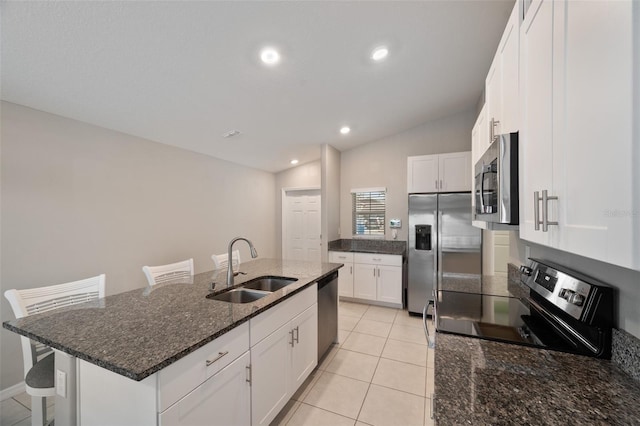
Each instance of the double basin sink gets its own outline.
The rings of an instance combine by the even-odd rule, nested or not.
[[[233,303],[250,303],[258,300],[273,292],[281,289],[298,280],[295,278],[267,276],[252,279],[239,287],[225,292],[213,295],[208,295],[205,297],[215,300]]]

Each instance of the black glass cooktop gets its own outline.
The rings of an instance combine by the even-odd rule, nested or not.
[[[437,331],[517,344],[571,352],[575,352],[576,348],[559,336],[553,328],[536,310],[531,308],[519,299],[514,297],[481,294],[449,291],[439,291],[435,306],[435,326]]]

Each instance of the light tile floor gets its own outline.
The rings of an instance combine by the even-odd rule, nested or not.
[[[31,397],[24,392],[16,396],[0,402],[0,426],[31,426]],[[47,398],[47,419],[49,423],[54,418],[55,410],[55,399],[52,397]]]
[[[421,318],[409,316],[406,311],[347,302],[339,302],[339,344],[334,345],[319,365],[283,409],[271,425],[337,425],[366,426],[416,425],[425,426],[433,424],[430,411],[433,388],[434,353],[432,349],[428,349]],[[31,398],[25,393],[0,402],[0,426],[27,426],[31,424]],[[55,410],[53,398],[48,398],[48,419],[53,418]]]
[[[434,367],[434,351],[428,348],[421,317],[408,316],[407,311],[340,301],[339,310],[339,344],[334,346],[273,422],[271,426],[312,425],[372,425],[376,426],[409,425],[434,425],[431,416],[431,397],[433,393]]]

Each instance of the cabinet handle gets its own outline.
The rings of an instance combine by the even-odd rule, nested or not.
[[[495,127],[501,122],[497,120],[496,121],[493,117],[490,121],[490,143],[493,143],[497,137],[497,136],[495,133]]]
[[[299,343],[299,326],[296,326],[294,330],[295,332],[295,336],[294,338],[296,343]]]
[[[540,199],[539,192],[535,190],[534,195],[534,230],[538,231],[539,229],[540,231],[540,218],[539,209]]]
[[[293,329],[289,331],[290,336],[291,334],[291,338],[290,342],[289,342],[292,347],[294,347],[294,333]]]
[[[380,270],[381,269],[377,268],[377,276],[380,277]]]
[[[443,182],[444,181],[440,180],[440,185],[439,189],[443,189]]]
[[[438,180],[436,179],[434,184],[436,189],[438,189]]]
[[[374,268],[373,271],[373,275],[375,278],[376,274],[376,268]]]
[[[350,266],[350,274],[353,274],[353,268],[354,267]]]
[[[206,360],[206,365],[207,367],[211,365],[223,357],[228,354],[228,351],[223,351],[225,352],[219,352],[217,356],[214,359],[210,360]]]
[[[542,232],[548,232],[548,225],[558,225],[558,221],[549,221],[548,218],[549,214],[548,213],[548,204],[549,200],[558,200],[558,196],[548,196],[548,191],[543,189],[542,194]]]
[[[250,385],[252,381],[252,370],[251,365],[247,365],[249,366],[246,366],[246,374],[247,372],[246,380]]]

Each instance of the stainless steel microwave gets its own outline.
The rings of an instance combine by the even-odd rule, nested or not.
[[[474,191],[475,203],[474,220],[486,222],[488,228],[494,228],[493,224],[505,227],[519,225],[518,163],[518,132],[497,136],[483,155],[475,164],[475,176]]]

